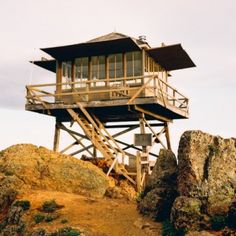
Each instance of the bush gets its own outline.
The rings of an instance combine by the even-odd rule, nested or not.
[[[168,220],[167,220],[163,222],[162,223],[162,236],[183,236],[185,235],[184,230],[180,229],[177,230],[172,223]]]
[[[7,176],[13,176],[15,174],[11,171],[7,170],[3,173]]]
[[[236,201],[234,201],[230,207],[228,214],[228,223],[229,227],[233,228],[231,229],[236,229]]]
[[[58,205],[54,199],[53,200],[45,201],[42,206],[41,210],[44,212],[51,213],[57,210],[58,209],[62,208],[63,207],[62,205]]]
[[[24,211],[29,210],[30,206],[30,202],[27,200],[19,200],[15,202],[14,205],[14,206],[21,207],[22,207],[22,208]]]
[[[37,224],[45,220],[45,216],[41,214],[38,214],[34,215],[34,220],[36,224]]]
[[[213,230],[219,230],[223,229],[226,225],[227,221],[227,217],[223,215],[214,215],[216,216],[212,216],[210,220],[211,226]]]
[[[63,228],[57,231],[50,234],[50,236],[80,236],[80,231],[77,230],[70,227],[65,227],[67,228]]]
[[[59,217],[56,215],[47,215],[44,220],[45,222],[49,222],[53,221]]]
[[[67,219],[63,219],[62,218],[61,223],[64,224],[68,223],[68,220]]]

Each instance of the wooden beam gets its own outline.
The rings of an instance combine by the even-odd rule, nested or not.
[[[84,145],[75,135],[77,135],[81,137],[82,138],[88,139],[88,140],[90,139],[86,137],[88,136],[83,135],[69,129],[61,123],[60,123],[59,127],[60,126],[62,130],[66,131],[69,135],[75,139],[77,143],[81,145],[84,149],[83,151],[87,151],[91,156],[93,156],[92,152],[89,151],[89,148]],[[74,155],[79,153],[74,153],[76,152],[72,153],[69,155]],[[93,146],[92,144],[91,148]]]
[[[60,129],[58,123],[59,122],[56,122],[55,127],[54,137],[53,150],[57,152],[59,151],[59,145],[60,133]]]
[[[153,117],[157,119],[158,120],[166,122],[171,122],[173,121],[163,116],[159,115],[147,110],[142,108],[139,106],[136,105],[134,106],[135,110],[136,110],[145,114]]]
[[[165,149],[166,149],[165,145],[163,143],[159,138],[161,134],[165,131],[165,126],[158,135],[156,133],[153,129],[148,123],[146,120],[144,120],[145,122],[148,126],[150,130],[159,142],[163,147]]]
[[[113,128],[123,128],[134,127],[139,128],[139,127],[138,123],[137,125],[133,125],[126,124],[122,125],[104,125],[104,127],[108,129]],[[163,126],[165,125],[163,123],[154,123],[150,125],[156,127]],[[147,125],[144,126],[147,127]]]
[[[74,84],[75,80],[75,59],[73,59],[71,63],[72,68],[71,69],[71,74],[72,76],[71,81],[72,83],[71,86],[73,92],[75,88],[75,82]]]
[[[75,142],[74,142],[71,144],[67,146],[67,147],[60,151],[60,153],[64,153],[72,147],[77,144],[78,144],[76,140]]]
[[[136,170],[137,174],[136,176],[137,192],[140,193],[141,191],[141,182],[142,174],[141,161],[141,157],[140,152],[137,152],[136,157]]]
[[[171,147],[170,137],[168,123],[167,121],[165,124],[165,133],[167,145],[167,148],[170,150],[172,150]]]
[[[147,81],[147,82],[142,85],[135,93],[130,99],[127,103],[128,104],[132,104],[132,103],[144,89],[150,82],[153,78],[154,77],[150,77]]]
[[[62,84],[61,86],[62,80],[62,61],[57,60],[56,63],[56,93],[59,94],[62,92]],[[59,100],[60,97],[56,97],[56,100]]]

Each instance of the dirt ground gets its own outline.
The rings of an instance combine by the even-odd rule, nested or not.
[[[30,229],[43,228],[50,232],[57,230],[57,229],[69,226],[71,227],[80,229],[85,235],[114,236],[140,236],[151,235],[156,236],[161,235],[161,224],[152,221],[138,214],[135,203],[121,199],[99,198],[94,198],[73,194],[51,191],[31,191],[30,193],[18,196],[19,199],[26,199],[30,201],[31,207],[24,217],[27,222],[29,222]],[[33,219],[33,216],[40,213],[37,209],[39,209],[42,203],[51,199],[55,199],[56,202],[64,207],[58,210],[59,218],[49,223],[43,222],[36,225]],[[62,224],[63,219],[69,222]]]

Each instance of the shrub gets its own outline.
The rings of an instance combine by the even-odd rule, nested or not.
[[[211,154],[212,155],[218,155],[219,153],[219,149],[215,146],[211,144],[209,144],[208,147],[209,151]]]
[[[80,231],[77,230],[70,227],[65,227],[67,228],[63,228],[57,231],[50,234],[50,236],[80,236]]]
[[[228,214],[228,223],[229,227],[234,228],[232,229],[236,229],[236,201],[234,201],[230,207]]]
[[[210,220],[211,226],[213,230],[219,230],[223,229],[226,225],[227,221],[227,217],[223,215],[214,215],[216,216],[212,216]]]
[[[68,223],[68,220],[67,219],[63,219],[62,218],[61,223],[64,224]]]
[[[59,217],[56,215],[47,215],[44,220],[45,222],[49,222],[53,221]]]
[[[15,174],[11,171],[7,170],[3,173],[7,176],[11,176]]]
[[[27,200],[19,200],[15,202],[14,205],[14,206],[21,207],[22,207],[22,208],[24,211],[29,210],[30,206],[30,202]]]
[[[44,212],[51,213],[57,210],[58,209],[62,208],[63,207],[62,205],[58,205],[54,199],[53,200],[45,201],[42,206],[41,210]]]
[[[183,236],[185,235],[184,230],[180,229],[177,230],[172,223],[168,220],[167,220],[163,222],[162,223],[162,236]]]
[[[38,214],[34,215],[34,220],[36,224],[37,224],[45,220],[45,216],[41,214]]]

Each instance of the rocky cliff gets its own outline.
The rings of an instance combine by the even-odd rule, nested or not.
[[[171,211],[170,218],[171,221],[177,229],[191,230],[210,229],[214,224],[223,225],[231,224],[231,226],[236,224],[235,204],[236,182],[236,138],[224,139],[218,136],[214,136],[200,131],[186,131],[181,137],[178,150],[178,165],[174,166],[170,164],[167,151],[161,151],[159,159],[156,163],[153,174],[144,191],[144,196],[139,204],[141,212],[153,216],[154,211],[157,219],[160,215],[160,207],[166,209],[167,212]],[[173,189],[172,196],[175,197],[171,206],[163,201],[167,195],[160,194],[159,187],[164,185],[166,189]],[[161,178],[166,172],[170,178],[174,172],[176,175],[176,181],[169,181],[167,186],[166,181]],[[170,169],[167,173],[163,167],[166,165]],[[153,178],[156,181],[157,185],[153,184]],[[150,185],[153,186],[150,192]],[[166,158],[163,158],[163,153]]]

